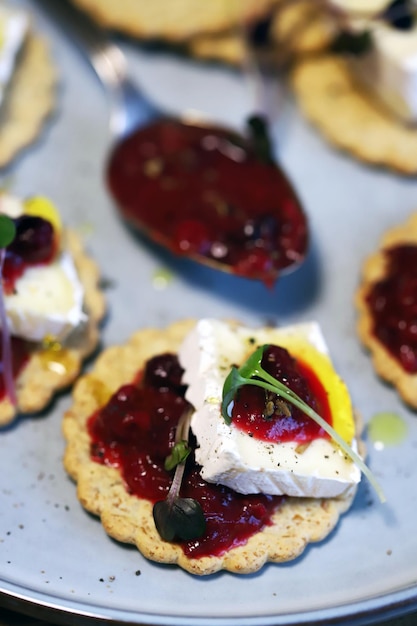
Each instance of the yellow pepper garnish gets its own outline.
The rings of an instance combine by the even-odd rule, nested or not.
[[[332,417],[333,427],[338,433],[347,443],[351,444],[355,433],[355,425],[352,406],[349,393],[345,384],[336,372],[328,355],[319,351],[304,339],[293,335],[280,340],[280,345],[288,350],[293,357],[299,359],[309,367],[316,375],[326,390]]]
[[[24,213],[30,215],[40,217],[50,222],[53,227],[55,232],[60,235],[62,231],[62,223],[60,215],[53,203],[48,198],[41,196],[35,196],[24,200]]]

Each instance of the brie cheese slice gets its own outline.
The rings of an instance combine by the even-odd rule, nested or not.
[[[221,405],[223,384],[233,364],[240,365],[260,344],[273,344],[285,347],[295,357],[303,358],[313,349],[313,355],[321,354],[326,363],[326,368],[330,366],[327,347],[319,327],[316,323],[299,324],[285,328],[268,328],[256,330],[211,319],[204,319],[199,321],[180,347],[179,359],[184,371],[183,382],[188,385],[186,397],[195,409],[191,422],[191,428],[197,440],[196,460],[202,467],[200,475],[209,482],[223,484],[241,493],[259,493],[308,497],[336,497],[358,484],[361,472],[329,438],[314,439],[307,447],[301,446],[295,441],[285,442],[268,442],[252,437],[240,430],[232,423],[228,426],[221,414]],[[333,370],[334,375],[329,386],[322,380],[328,392],[332,413],[338,408],[340,414],[335,422],[342,426],[346,423],[348,432],[353,433],[354,425],[349,396],[343,383]],[[355,440],[349,444],[356,450]]]
[[[56,260],[47,265],[41,265],[27,268],[22,276],[16,282],[15,293],[5,296],[5,306],[11,334],[32,341],[41,341],[49,336],[62,341],[70,332],[86,321],[87,317],[83,310],[84,291],[78,277],[72,257],[64,250]]]

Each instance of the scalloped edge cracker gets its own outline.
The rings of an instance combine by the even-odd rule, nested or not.
[[[105,299],[99,285],[100,277],[98,265],[84,251],[82,242],[78,234],[71,230],[64,231],[65,245],[72,253],[77,270],[85,291],[85,307],[88,314],[88,321],[79,332],[74,331],[64,345],[64,368],[54,367],[54,360],[50,361],[41,356],[45,353],[40,344],[33,343],[29,359],[21,371],[16,380],[17,407],[13,406],[7,398],[0,402],[0,427],[11,423],[18,414],[37,413],[46,407],[56,392],[71,385],[78,376],[81,370],[83,360],[93,353],[99,342],[99,325],[105,314]],[[58,356],[57,363],[61,362]]]
[[[0,168],[6,166],[24,149],[34,142],[40,135],[46,120],[51,114],[55,106],[57,76],[47,45],[43,39],[30,32],[21,52],[13,77],[0,112]]]
[[[358,312],[357,333],[362,343],[370,353],[374,369],[381,378],[395,387],[403,401],[417,409],[417,375],[408,374],[375,336],[372,330],[373,322],[366,300],[369,292],[375,283],[382,279],[386,274],[386,259],[384,251],[395,245],[409,243],[417,245],[417,212],[410,216],[408,220],[402,224],[387,231],[382,237],[377,251],[370,255],[363,263],[361,283],[355,294],[355,304]]]
[[[194,575],[208,575],[223,569],[234,573],[245,574],[257,571],[268,561],[278,563],[294,559],[302,553],[308,543],[323,540],[335,528],[340,516],[351,506],[356,490],[356,486],[345,497],[332,499],[286,498],[273,517],[273,524],[250,538],[245,545],[227,551],[222,557],[187,558],[179,546],[163,541],[155,529],[151,501],[127,494],[121,474],[116,469],[93,462],[90,456],[90,441],[86,426],[89,416],[107,401],[110,396],[121,385],[133,379],[149,357],[164,352],[176,352],[185,335],[196,321],[184,319],[163,330],[153,328],[141,330],[134,334],[125,345],[108,348],[100,355],[91,372],[78,380],[73,391],[73,405],[65,414],[63,421],[63,431],[66,441],[64,463],[66,470],[77,484],[77,497],[86,510],[99,517],[106,532],[117,541],[136,545],[145,558],[162,563],[175,564]]]
[[[275,7],[270,28],[270,41],[266,46],[271,64],[275,61],[278,65],[285,60],[297,58],[303,55],[314,53],[324,50],[332,40],[336,33],[334,19],[315,2],[308,0],[298,0],[290,4],[285,0],[278,0]],[[236,65],[243,65],[247,55],[244,39],[237,28],[225,33],[219,33],[213,36],[203,35],[194,38],[188,42],[188,49],[193,56],[201,59],[224,62]]]
[[[135,38],[163,40],[173,43],[183,42],[200,33],[216,33],[226,30],[239,23],[242,14],[249,20],[256,19],[266,13],[277,0],[211,0],[207,2],[199,2],[197,7],[194,0],[138,0],[75,0],[78,7],[86,12],[98,23],[105,28],[119,31]]]
[[[417,172],[417,129],[407,126],[387,112],[373,97],[357,85],[345,59],[334,55],[323,56],[304,60],[294,66],[291,75],[291,84],[301,109],[306,116],[332,145],[367,163],[388,168],[404,174],[413,174]]]

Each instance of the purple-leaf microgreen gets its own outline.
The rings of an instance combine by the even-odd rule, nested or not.
[[[191,410],[189,409],[181,416],[176,429],[175,444],[170,454],[165,461],[165,468],[169,470],[175,468],[174,476],[166,499],[155,503],[153,509],[153,516],[156,528],[162,539],[171,542],[177,539],[186,541],[196,539],[204,534],[206,526],[204,514],[199,503],[194,498],[183,498],[179,495],[185,468],[186,461],[191,451],[188,443],[191,415]]]
[[[16,228],[12,219],[6,215],[0,213],[0,325],[2,333],[2,372],[6,394],[12,404],[16,406],[17,402],[13,373],[11,341],[5,305],[5,299],[3,285],[3,270],[7,247],[13,240],[16,234]]]
[[[385,497],[375,477],[360,457],[338,433],[333,427],[287,386],[264,370],[261,363],[264,352],[268,345],[259,347],[239,368],[233,366],[224,383],[221,410],[222,415],[226,423],[230,425],[232,421],[231,408],[237,391],[241,386],[250,384],[261,387],[278,395],[285,401],[297,407],[318,424],[365,475],[375,490],[381,502],[385,502]]]
[[[265,117],[261,115],[252,115],[247,122],[250,132],[250,137],[254,149],[259,160],[267,164],[275,165],[271,140],[269,134],[268,123]]]

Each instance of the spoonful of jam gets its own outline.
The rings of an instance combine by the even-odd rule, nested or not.
[[[116,138],[106,164],[106,183],[121,215],[128,224],[175,254],[185,255],[193,260],[230,273],[272,285],[281,273],[297,267],[305,256],[308,243],[308,223],[301,204],[288,178],[274,160],[266,119],[255,114],[247,122],[246,132],[242,134],[225,127],[166,116],[149,104],[130,82],[124,55],[89,18],[65,1],[41,0],[43,4],[65,19],[67,32],[70,19],[71,34],[82,46],[113,102],[111,126]]]

